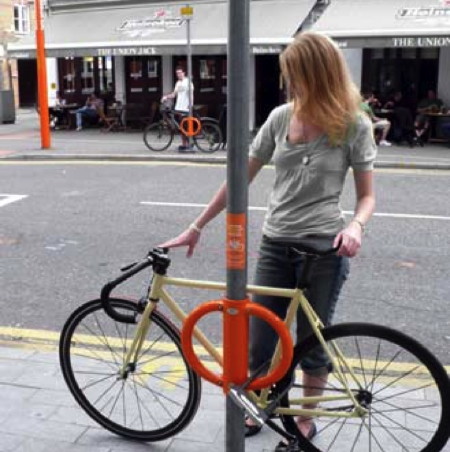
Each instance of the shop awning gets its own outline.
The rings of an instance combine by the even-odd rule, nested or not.
[[[81,11],[52,14],[45,19],[46,48],[48,57],[87,56],[173,54],[186,52],[186,27],[180,15],[180,8],[186,4],[170,2],[170,6],[152,3],[147,6]],[[254,53],[278,53],[284,45],[290,42],[293,36],[313,8],[316,0],[252,0],[250,8],[250,39]],[[228,2],[222,0],[208,3],[190,3],[194,10],[194,16],[191,25],[191,37],[194,54],[221,54],[226,53],[227,35]],[[11,56],[19,58],[34,57],[34,36],[30,35],[20,41],[9,46]]]
[[[337,40],[341,47],[443,47],[450,46],[450,0],[333,0],[315,24],[313,30],[325,33]]]

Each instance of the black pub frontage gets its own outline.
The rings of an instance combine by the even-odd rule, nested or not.
[[[106,99],[114,99],[127,104],[141,104],[143,113],[150,110],[154,102],[159,102],[163,94],[172,91],[175,81],[175,67],[187,68],[186,56],[187,48],[186,23],[180,12],[185,3],[169,0],[165,2],[134,0],[48,0],[48,9],[44,22],[46,38],[47,67],[50,103],[59,91],[68,102],[83,103],[89,93],[98,92]],[[317,2],[313,0],[251,0],[250,9],[251,93],[250,128],[259,127],[272,108],[284,100],[285,95],[278,64],[279,54],[295,33],[308,21]],[[204,114],[218,118],[226,102],[227,82],[227,26],[228,2],[220,0],[198,1],[190,2],[194,12],[191,24],[192,66],[195,91],[194,103],[202,108]],[[32,33],[9,47],[9,56],[18,60],[19,80],[24,77],[32,81],[20,93],[20,105],[34,104],[36,100],[36,87],[30,75],[36,73],[34,34]]]
[[[401,92],[414,112],[421,99],[425,98],[428,90],[434,90],[448,108],[450,105],[450,0],[366,0],[362,2],[353,0],[332,0],[323,14],[315,24],[313,29],[327,34],[335,39],[343,50],[352,70],[354,79],[363,90],[372,91],[383,100],[387,99],[395,92]]]

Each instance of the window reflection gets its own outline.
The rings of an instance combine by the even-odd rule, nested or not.
[[[82,87],[81,85],[82,90],[82,94],[89,94],[93,93],[95,88],[94,81],[94,57],[84,57],[82,60],[82,68],[81,79]]]
[[[215,59],[210,58],[208,59],[200,59],[200,85],[199,90],[204,93],[207,92],[213,92],[214,90],[216,75],[216,63]]]
[[[132,58],[130,61],[129,69],[129,73],[130,93],[138,93],[143,92],[143,62],[141,58]]]
[[[68,58],[63,59],[62,68],[63,92],[63,94],[69,94],[75,92],[75,58]]]

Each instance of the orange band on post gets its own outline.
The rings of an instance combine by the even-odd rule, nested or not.
[[[190,116],[186,116],[188,117],[183,118],[180,123],[179,128],[183,134],[189,137],[191,137],[197,135],[201,130],[201,122],[197,118]]]
[[[244,270],[246,267],[246,213],[238,214],[234,214],[228,213],[227,216],[226,246],[227,268],[237,270]]]

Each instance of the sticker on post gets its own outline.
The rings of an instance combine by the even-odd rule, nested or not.
[[[246,266],[246,214],[227,214],[227,248],[226,252],[227,258],[227,268],[229,269],[244,270]]]

